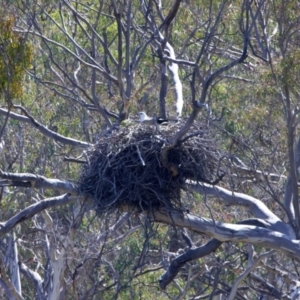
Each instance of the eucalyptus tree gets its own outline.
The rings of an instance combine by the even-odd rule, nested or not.
[[[297,137],[299,121],[298,60],[298,34],[299,20],[296,1],[164,1],[60,1],[6,1],[2,13],[14,21],[14,27],[7,31],[33,51],[24,65],[23,93],[15,93],[15,74],[7,70],[19,61],[11,59],[5,30],[0,31],[0,69],[6,71],[0,83],[1,98],[5,100],[0,112],[8,121],[1,121],[3,134],[1,143],[2,169],[0,174],[2,190],[1,207],[1,293],[9,299],[37,298],[42,299],[107,299],[147,297],[182,299],[203,299],[218,296],[230,299],[255,299],[265,297],[296,299],[298,280],[297,264],[300,256],[298,182],[300,141]],[[78,183],[80,170],[89,160],[88,152],[104,134],[111,132],[117,127],[128,128],[134,114],[141,110],[165,118],[180,119],[172,135],[163,141],[161,160],[162,168],[169,151],[190,138],[193,126],[201,119],[206,124],[222,154],[218,164],[226,169],[226,175],[218,182],[202,182],[184,181],[180,200],[190,206],[187,212],[153,210],[149,216],[145,210],[133,212],[126,206],[104,220],[94,213],[93,200],[79,192]]]

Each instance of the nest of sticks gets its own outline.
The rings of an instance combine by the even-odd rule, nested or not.
[[[194,124],[185,138],[172,147],[168,147],[169,141],[183,124],[177,123],[176,124],[160,127],[160,132],[150,126],[135,125],[129,126],[119,126],[108,132],[103,133],[96,144],[86,152],[87,163],[83,166],[79,182],[79,191],[81,195],[86,195],[93,198],[97,212],[101,213],[117,209],[125,205],[139,210],[160,209],[158,208],[183,210],[180,195],[180,191],[187,179],[214,184],[221,180],[224,174],[220,172],[219,159],[219,154],[213,141],[209,136],[209,130],[201,123]]]

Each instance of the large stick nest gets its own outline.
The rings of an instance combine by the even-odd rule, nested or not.
[[[209,138],[209,130],[202,124],[195,124],[190,130],[189,135],[173,147],[168,148],[168,143],[182,124],[178,123],[167,126],[161,126],[159,133],[154,127],[141,125],[121,126],[109,132],[103,133],[96,144],[87,151],[87,162],[83,167],[79,182],[80,193],[93,197],[97,212],[107,212],[125,205],[144,210],[152,208],[182,209],[180,198],[180,190],[187,179],[214,184],[222,178],[219,169],[219,154],[212,139]]]

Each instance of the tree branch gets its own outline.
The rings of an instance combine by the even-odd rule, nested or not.
[[[26,116],[29,120],[31,124],[33,124],[35,128],[39,130],[42,134],[55,140],[64,144],[68,144],[73,146],[82,147],[86,148],[91,146],[91,144],[81,141],[70,138],[65,137],[49,129],[34,119],[27,111],[24,107],[15,104],[14,108],[17,108],[21,110]]]
[[[225,72],[231,69],[235,66],[243,62],[247,57],[247,52],[249,41],[249,37],[257,17],[258,13],[254,16],[251,24],[249,26],[249,17],[247,12],[246,14],[246,29],[244,35],[244,42],[243,51],[239,57],[233,61],[222,67],[218,69],[208,76],[204,81],[202,85],[202,90],[201,95],[199,101],[193,101],[193,110],[190,116],[181,129],[176,133],[171,142],[171,146],[172,145],[176,144],[178,140],[184,136],[187,133],[194,122],[198,114],[203,107],[203,105],[205,102],[208,90],[210,86],[216,78]],[[212,33],[206,33],[208,34],[204,43],[207,43],[207,45],[203,44],[201,51],[199,54],[197,64],[200,58],[200,54],[204,49],[205,45],[207,47],[212,36]],[[223,10],[220,10],[220,12],[213,27],[212,32],[214,32],[216,26],[220,20]],[[195,67],[194,76],[196,71]],[[193,82],[195,81],[193,78]]]
[[[37,203],[31,205],[24,209],[20,212],[18,213],[10,219],[5,222],[0,222],[0,237],[6,234],[7,233],[18,224],[32,217],[36,214],[48,208],[58,207],[59,206],[69,204],[74,202],[79,198],[77,197],[73,197],[68,194],[64,194],[64,195],[46,199]]]
[[[17,30],[17,32],[24,33],[28,33],[39,37],[46,43],[48,42],[62,49],[67,53],[68,53],[73,57],[86,66],[96,70],[109,80],[113,81],[118,86],[118,82],[116,78],[110,74],[105,71],[100,65],[98,65],[97,61],[92,58],[86,51],[86,50],[79,46],[79,45],[61,26],[48,14],[47,13],[47,17],[51,19],[51,20],[62,32],[70,41],[74,46],[78,50],[85,55],[85,57],[92,61],[92,63],[89,63],[82,59],[82,58],[72,51],[67,47],[62,44],[55,41],[43,35],[42,33],[34,31],[26,30],[27,31],[21,30]]]
[[[28,268],[24,263],[20,262],[19,261],[19,266],[20,270],[29,280],[33,281],[34,284],[37,292],[38,298],[40,300],[46,300],[46,297],[43,292],[43,284],[42,286],[43,281],[40,275],[36,272]]]
[[[178,273],[182,266],[188,262],[208,255],[216,250],[223,243],[215,239],[211,239],[209,242],[202,246],[194,249],[190,249],[183,254],[179,256],[173,260],[172,261],[167,271],[160,277],[159,281],[159,285],[161,289],[165,289],[169,283],[173,280]]]
[[[214,196],[223,201],[227,205],[242,206],[246,207],[251,214],[255,217],[261,219],[265,220],[269,225],[269,229],[280,232],[289,236],[292,238],[295,238],[295,234],[290,225],[280,220],[264,203],[257,199],[248,195],[241,193],[234,192],[218,186],[214,186],[204,183],[187,183],[186,188],[191,191],[201,194]]]
[[[254,263],[247,268],[245,270],[242,274],[240,274],[234,283],[231,290],[228,300],[234,300],[237,292],[238,287],[241,281],[246,278],[251,271],[256,267],[261,260],[268,257],[274,253],[276,251],[272,250],[267,252],[266,252],[261,255],[256,259]]]
[[[23,116],[12,112],[10,112],[9,117],[12,119],[31,124],[44,135],[55,140],[64,144],[66,144],[83,148],[87,148],[91,146],[91,144],[81,141],[66,137],[59,134],[49,129],[40,123],[35,120],[26,110],[26,109],[21,106],[13,106],[22,110],[26,115],[26,117]],[[0,114],[3,115],[7,114],[7,110],[0,108]]]
[[[7,180],[0,180],[0,186],[22,186],[34,188],[41,188],[57,190],[59,191],[76,195],[78,194],[78,188],[76,185],[66,181],[62,181],[58,179],[53,179],[38,175],[27,173],[11,173],[3,172],[0,168],[0,177]]]
[[[183,89],[178,72],[179,67],[178,66],[175,62],[171,62],[173,63],[169,64],[169,69],[172,75],[175,87],[176,109],[176,113],[177,117],[181,117],[184,102],[183,99]],[[166,49],[168,50],[170,58],[174,60],[176,60],[175,52],[172,46],[167,41],[166,45]]]
[[[159,284],[162,289],[165,289],[168,284],[175,278],[182,267],[188,262],[208,255],[213,252],[217,250],[223,242],[213,238],[208,242],[204,245],[193,249],[189,249],[183,254],[175,258],[171,263],[167,271],[163,274],[159,280]],[[267,225],[258,220],[251,219],[247,219],[240,222],[238,224],[250,225],[262,227],[267,229]]]
[[[12,300],[24,300],[24,299],[17,291],[11,282],[7,277],[7,275],[5,271],[5,267],[3,261],[2,262],[2,257],[0,254],[0,274],[1,276],[0,281],[3,287],[8,291],[9,299]]]
[[[295,218],[295,209],[297,209],[298,205],[295,208],[293,200],[297,191],[297,195],[298,193],[298,176],[297,176],[299,172],[297,170],[299,169],[300,165],[300,135],[297,142],[297,145],[295,151],[293,151],[294,155],[294,160],[293,158],[294,166],[292,169],[295,172],[291,171],[286,182],[285,192],[284,203],[285,208],[289,211],[291,215]],[[296,184],[297,188],[294,188],[294,184]],[[296,223],[295,226],[297,225]]]
[[[298,240],[293,240],[288,236],[279,232],[273,231],[260,227],[255,226],[234,224],[218,222],[208,219],[187,214],[182,215],[181,213],[174,212],[166,214],[156,211],[153,214],[153,219],[154,221],[172,225],[174,226],[183,227],[198,233],[205,234],[206,236],[213,237],[222,242],[230,241],[234,243],[244,242],[247,243],[254,244],[284,252],[300,261],[300,246]]]
[[[168,28],[176,16],[182,0],[175,0],[175,2],[172,7],[167,16],[161,25],[160,24],[159,30],[165,29],[167,32]]]

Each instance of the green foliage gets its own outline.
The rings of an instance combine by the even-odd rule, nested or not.
[[[22,95],[22,89],[23,77],[25,72],[25,68],[29,68],[33,55],[32,48],[26,40],[18,34],[13,32],[14,19],[12,16],[8,16],[0,19],[0,94],[5,95],[7,101],[16,98],[20,98]],[[0,15],[4,16],[3,15],[3,11]]]

